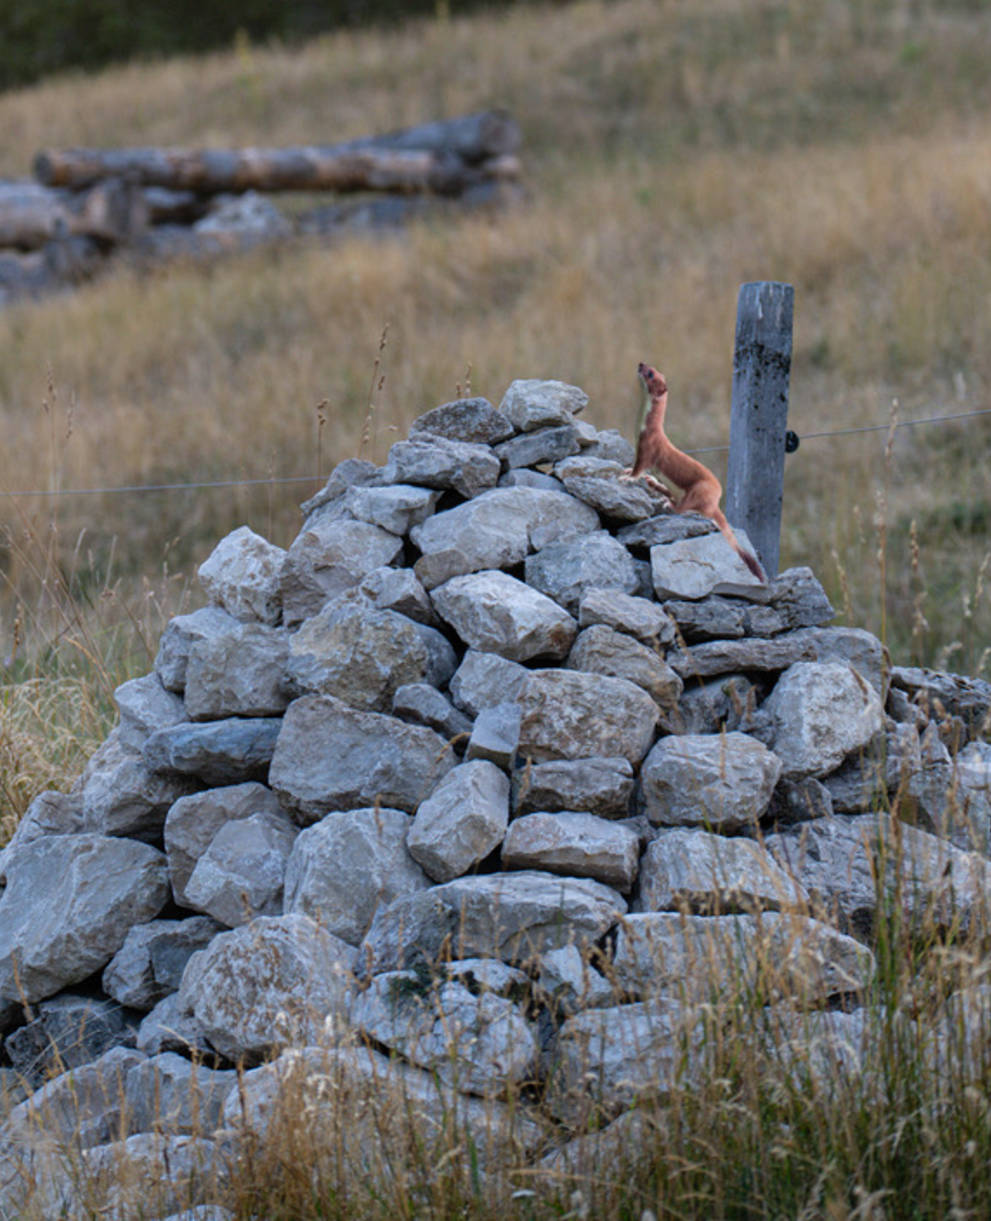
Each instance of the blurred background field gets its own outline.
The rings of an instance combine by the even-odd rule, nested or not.
[[[114,684],[149,667],[163,621],[196,601],[195,568],[222,536],[243,522],[284,546],[299,528],[298,507],[339,459],[357,454],[372,404],[366,455],[380,461],[416,415],[468,388],[496,402],[514,377],[559,377],[589,392],[588,420],[634,435],[636,361],[657,363],[671,385],[670,434],[685,449],[726,445],[737,286],[748,279],[789,280],[797,289],[790,425],[807,440],[787,461],[781,565],[810,564],[847,622],[883,634],[896,659],[988,675],[991,414],[900,429],[888,440],[888,423],[991,408],[991,5],[981,0],[586,0],[460,11],[454,2],[425,16],[327,33],[297,45],[258,44],[242,33],[226,51],[58,75],[0,95],[0,177],[25,177],[40,147],[145,144],[211,146],[328,143],[488,107],[506,107],[521,124],[528,202],[505,213],[421,220],[400,235],[270,249],[209,264],[121,270],[74,293],[0,310],[0,572],[0,660],[4,660],[0,792],[19,807],[43,770],[72,774],[73,751],[38,750],[38,731],[68,723],[84,756],[107,728]],[[195,490],[44,497],[29,492],[253,479],[273,482]],[[70,693],[52,712],[48,682]],[[725,456],[707,455],[721,475]]]

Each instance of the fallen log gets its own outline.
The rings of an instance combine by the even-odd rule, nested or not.
[[[120,244],[131,240],[146,227],[148,211],[142,192],[131,184],[115,178],[94,185],[83,193],[55,190],[30,181],[0,182],[0,247],[29,251],[38,249],[59,236],[85,236],[110,245]]]
[[[108,177],[121,177],[145,186],[210,193],[247,191],[380,190],[403,193],[458,193],[484,177],[518,177],[521,168],[514,154],[520,143],[520,129],[510,117],[500,112],[487,112],[334,145],[317,145],[270,149],[260,148],[199,150],[153,148],[43,150],[35,157],[34,172],[39,181],[48,186],[83,188]]]

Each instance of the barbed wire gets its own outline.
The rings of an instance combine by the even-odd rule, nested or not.
[[[315,475],[277,476],[194,482],[183,482],[89,488],[62,489],[0,490],[0,497],[8,499],[23,497],[51,497],[126,494],[145,492],[156,492],[218,489],[222,488],[273,485],[284,485],[309,482],[317,484],[325,482],[325,476]],[[941,423],[991,414],[991,408],[963,412],[894,422],[894,429],[927,424]],[[875,432],[885,432],[893,428],[890,423],[800,434],[799,441]],[[686,451],[690,454],[728,452],[728,445],[697,448]]]

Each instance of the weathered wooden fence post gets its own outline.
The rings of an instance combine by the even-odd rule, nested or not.
[[[726,488],[726,515],[730,523],[745,530],[770,578],[778,572],[789,379],[791,361],[794,290],[790,284],[764,281],[742,284],[738,299],[733,375],[729,455]]]

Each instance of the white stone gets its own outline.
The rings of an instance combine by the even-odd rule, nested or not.
[[[478,759],[461,764],[448,772],[431,795],[418,808],[407,838],[408,852],[434,881],[445,882],[463,874],[490,854],[502,841],[508,822],[510,783],[508,777],[490,761]]]
[[[433,602],[438,613],[472,649],[497,653],[511,660],[520,662],[539,657],[560,659],[567,654],[577,630],[577,625],[572,617],[551,599],[501,571],[488,571],[455,577],[433,590]]]
[[[276,624],[281,615],[280,576],[286,553],[283,549],[270,543],[246,526],[241,526],[221,541],[197,570],[200,583],[211,602],[222,607],[237,619],[256,620],[266,624]]]

